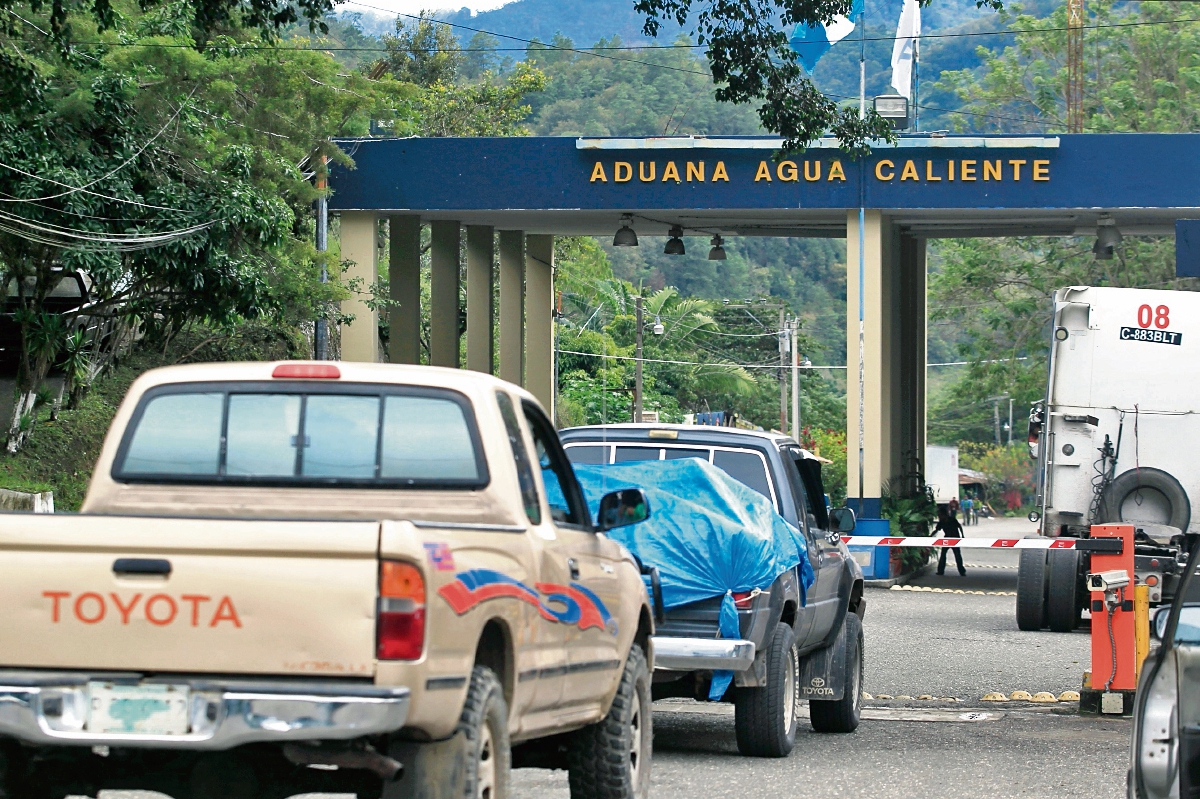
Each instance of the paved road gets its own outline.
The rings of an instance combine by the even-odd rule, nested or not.
[[[1015,628],[1015,597],[871,589],[865,621],[867,660],[864,688],[871,694],[952,697],[959,701],[870,701],[859,731],[851,735],[819,735],[803,724],[793,756],[780,760],[748,759],[737,755],[731,707],[674,701],[655,704],[654,796],[747,799],[787,796],[951,799],[978,795],[998,799],[1054,798],[1116,799],[1123,794],[1128,757],[1129,722],[1079,718],[1074,704],[1039,707],[1021,703],[989,704],[978,701],[987,691],[1076,691],[1090,658],[1087,634],[1024,633]],[[1015,592],[1017,553],[964,550],[969,575],[936,577],[931,571],[913,582],[917,586]],[[565,773],[524,769],[515,774],[516,795],[525,799],[568,799]],[[1024,520],[1001,519],[966,528],[969,536],[1013,537],[1031,533],[1033,525]],[[990,714],[984,721],[963,721],[964,714]]]

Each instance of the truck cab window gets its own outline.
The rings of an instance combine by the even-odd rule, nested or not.
[[[533,436],[535,452],[545,485],[552,518],[555,522],[587,527],[591,521],[577,481],[556,434],[548,421],[535,406],[523,403],[524,411]]]
[[[512,402],[507,393],[497,391],[496,396],[498,404],[506,429],[515,463],[522,502],[528,520],[534,525],[541,524],[540,502],[533,476],[532,468]]]

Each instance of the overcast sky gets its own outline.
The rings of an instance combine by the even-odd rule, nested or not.
[[[508,0],[365,0],[365,4],[347,1],[338,5],[339,9],[397,13],[418,14],[421,10],[446,8],[456,10],[465,6],[476,12],[490,10],[505,4]]]

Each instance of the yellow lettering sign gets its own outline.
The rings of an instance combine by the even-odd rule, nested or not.
[[[840,160],[835,159],[831,162],[827,180],[832,182],[835,178],[845,183],[846,179]]]
[[[914,162],[911,160],[907,160],[903,168],[900,181],[909,180],[919,181],[919,177]]]
[[[770,182],[772,179],[768,165],[766,161],[760,161],[754,180],[757,182],[763,180]],[[714,180],[717,178],[714,172]]]
[[[704,183],[705,177],[705,162],[701,161],[694,163],[689,161],[686,165],[686,180],[690,182],[694,179]]]
[[[812,161],[805,160],[804,165],[804,174],[805,180],[810,182],[819,181],[821,177],[822,167],[822,163],[820,160]],[[814,167],[810,174],[810,163]]]
[[[599,161],[595,163],[591,176],[590,182],[595,182],[598,180],[602,182],[607,182],[607,176],[603,164]]]
[[[786,182],[798,182],[798,169],[795,162],[788,160],[780,162],[777,166],[777,174],[780,180]]]
[[[614,182],[629,182],[632,178],[632,165],[628,162],[614,162]]]
[[[883,159],[876,163],[875,172],[876,178],[883,181],[891,181],[894,177],[894,165],[893,161],[887,159]],[[885,175],[883,171],[886,168],[889,170]]]
[[[669,180],[673,180],[678,184],[681,180],[680,175],[674,161],[668,161],[663,174],[662,182],[666,182]]]
[[[1020,181],[1020,167],[1028,162],[1023,159],[1020,160],[1010,160],[1009,163],[1013,168],[1013,177],[1014,181]]]
[[[1049,181],[1049,160],[1034,160],[1032,164],[1033,176],[1033,181]]]
[[[715,182],[718,180],[722,180],[729,183],[729,178],[723,161],[718,161],[714,170],[711,182]]]
[[[649,162],[649,171],[648,176],[645,169],[646,162],[639,162],[639,179],[643,182],[651,182],[655,180],[656,176],[656,162]]]
[[[932,172],[932,162],[928,160],[926,162],[926,181],[941,181],[942,177],[939,175],[934,175]]]
[[[977,162],[974,160],[961,160],[961,181],[975,181],[975,166]]]
[[[955,181],[955,160],[948,160],[948,181]]]
[[[986,160],[982,160],[982,177],[984,181],[993,180],[993,179],[998,181],[1002,179],[1002,162],[999,158],[994,161]]]

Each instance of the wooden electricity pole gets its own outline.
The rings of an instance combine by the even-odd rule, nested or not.
[[[1067,129],[1069,133],[1082,133],[1084,124],[1083,95],[1083,44],[1084,0],[1067,0],[1067,49],[1068,75],[1066,95]]]

